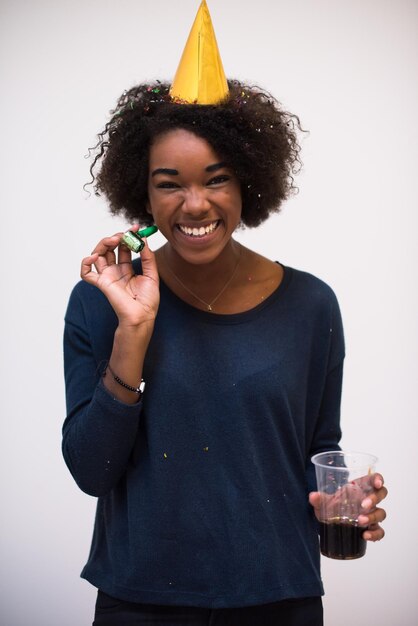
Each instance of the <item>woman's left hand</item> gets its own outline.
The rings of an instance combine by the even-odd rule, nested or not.
[[[384,485],[384,480],[381,474],[376,473],[373,477],[373,492],[366,496],[362,503],[363,512],[358,519],[359,525],[368,527],[363,534],[363,539],[374,542],[380,540],[384,537],[385,533],[380,524],[386,517],[386,511],[376,506],[387,496],[388,491]],[[321,494],[318,492],[311,492],[309,495],[309,503],[313,506],[317,519],[320,520],[320,506]]]

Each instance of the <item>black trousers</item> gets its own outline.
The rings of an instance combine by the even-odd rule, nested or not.
[[[323,626],[323,615],[322,602],[320,597],[289,600],[251,607],[227,609],[209,609],[193,607],[153,605],[127,602],[118,600],[104,593],[99,590],[96,604],[95,617],[93,626],[217,626]]]

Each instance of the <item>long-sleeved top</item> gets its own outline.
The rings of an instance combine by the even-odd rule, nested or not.
[[[95,287],[81,281],[72,291],[66,315],[64,349],[68,415],[63,426],[63,454],[71,473],[82,490],[98,498],[94,532],[90,554],[81,576],[108,594],[127,601],[220,608],[245,606],[322,594],[317,525],[307,494],[316,487],[311,455],[329,449],[337,449],[340,436],[340,403],[344,349],[343,331],[338,304],[333,292],[325,283],[307,273],[284,267],[284,277],[278,288],[256,307],[243,313],[226,315],[202,311],[186,304],[161,282],[161,301],[142,373],[147,385],[141,401],[129,406],[112,397],[103,385],[101,374],[110,356],[117,319],[105,296]],[[135,271],[141,272],[140,262],[134,261]]]

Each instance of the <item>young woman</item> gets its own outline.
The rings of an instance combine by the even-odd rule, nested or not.
[[[156,224],[168,242],[153,254],[147,244],[138,260],[131,261],[131,252],[121,243],[122,233],[102,239],[82,264],[81,281],[72,292],[66,316],[65,353],[68,415],[64,425],[63,452],[69,468],[81,489],[99,498],[91,553],[82,575],[99,589],[94,625],[199,624],[317,626],[322,623],[318,536],[314,508],[318,506],[311,456],[319,451],[338,448],[340,436],[339,412],[344,351],[342,326],[338,305],[332,290],[319,279],[259,255],[235,241],[232,235],[240,225],[256,226],[278,209],[293,187],[293,175],[299,167],[298,119],[284,111],[268,93],[230,80],[228,98],[217,105],[185,105],[170,99],[168,84],[141,85],[123,94],[101,137],[94,166],[100,165],[95,188],[106,195],[113,213],[124,213],[136,231],[140,225]],[[376,505],[387,495],[381,475],[374,476],[375,490],[364,503],[364,538],[373,541],[383,538],[384,511]]]

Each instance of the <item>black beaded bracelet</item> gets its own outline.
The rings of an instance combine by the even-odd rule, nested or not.
[[[145,387],[145,383],[143,379],[141,379],[140,385],[136,388],[127,384],[114,373],[109,364],[107,364],[107,368],[105,370],[103,374],[104,377],[106,374],[107,369],[108,369],[117,383],[126,389],[132,392],[136,393],[140,396],[142,395]]]

